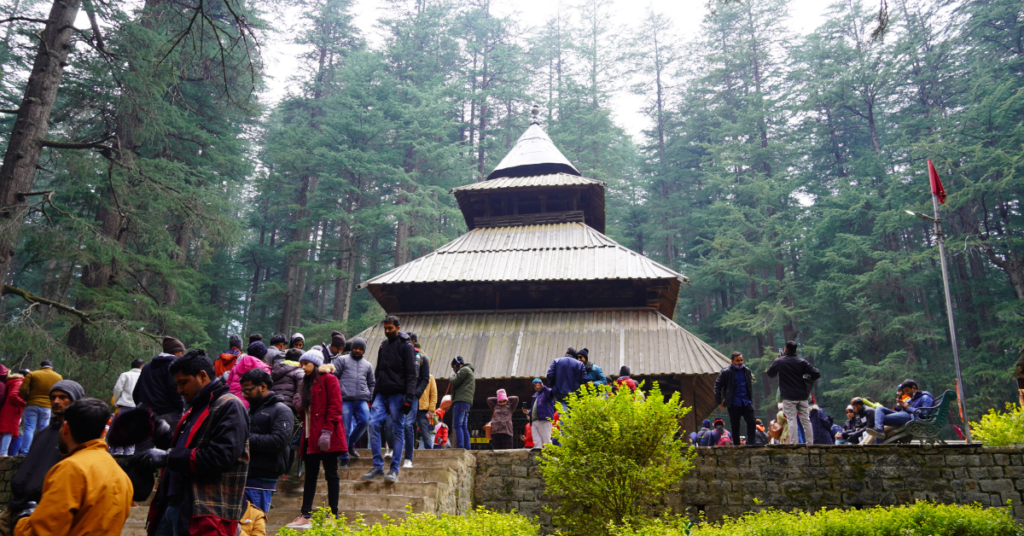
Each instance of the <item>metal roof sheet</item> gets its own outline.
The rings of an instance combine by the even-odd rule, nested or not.
[[[493,179],[501,177],[512,177],[561,172],[576,175],[581,174],[556,147],[552,141],[540,126],[535,121],[518,140],[509,152],[486,178]]]
[[[479,191],[504,189],[561,186],[605,186],[605,182],[580,176],[563,173],[548,174],[524,177],[503,177],[469,184],[451,189],[450,193],[457,193],[469,191]]]
[[[372,285],[441,282],[616,280],[676,279],[687,283],[685,276],[620,245],[610,238],[586,225],[578,223],[474,229],[433,252],[359,284],[357,290]]]
[[[603,368],[606,374],[616,375],[622,365],[629,366],[633,375],[696,374],[717,374],[730,363],[724,355],[654,309],[615,309],[611,310],[581,310],[407,313],[400,315],[403,331],[416,333],[426,355],[432,359],[432,370],[448,370],[445,365],[457,355],[474,365],[477,379],[544,377],[552,360],[562,357],[567,347],[588,348],[591,362]],[[383,329],[379,323],[358,334],[366,340],[369,349],[376,348],[384,339]],[[375,365],[376,351],[367,351],[367,358]],[[443,377],[443,372],[434,376]]]

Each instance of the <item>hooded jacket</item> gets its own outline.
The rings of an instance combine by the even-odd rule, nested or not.
[[[137,408],[148,408],[157,416],[167,416],[167,421],[172,427],[176,424],[184,409],[184,402],[178,391],[172,375],[169,371],[170,364],[177,358],[173,355],[162,353],[153,358],[149,364],[143,367],[138,380],[133,391],[133,399]]]
[[[418,410],[423,411],[433,411],[437,406],[437,389],[435,379],[433,375],[429,375],[429,379],[427,387],[423,392],[418,401]]]
[[[449,377],[449,382],[452,389],[452,403],[465,402],[472,405],[475,393],[475,370],[472,364],[464,363],[460,368],[458,372]]]
[[[272,366],[271,375],[273,382],[273,391],[277,393],[282,403],[295,412],[293,399],[294,395],[299,392],[304,374],[298,362],[283,360],[279,360]]]
[[[39,407],[50,408],[51,404],[49,398],[50,390],[55,383],[62,380],[62,376],[51,368],[42,368],[26,375],[24,380],[20,388],[22,398],[26,401],[26,405]]]
[[[429,361],[425,355],[418,351],[415,351],[416,373],[417,378],[415,391],[414,395],[417,399],[421,397],[426,390],[430,380]]]
[[[6,382],[6,395],[4,403],[0,411],[0,434],[11,434],[15,437],[19,437],[19,425],[22,414],[26,405],[25,400],[21,397],[19,388],[23,380],[23,376],[15,373],[10,373]]]
[[[248,410],[248,403],[242,395],[240,383],[241,376],[252,369],[259,368],[271,374],[271,368],[260,359],[252,355],[244,354],[238,358],[234,366],[228,374],[227,384],[232,394],[234,394],[242,400]]]
[[[547,371],[547,377],[555,395],[556,400],[562,401],[571,393],[577,391],[582,384],[589,381],[586,366],[575,358],[571,356],[567,355],[561,358],[554,360]]]
[[[279,362],[285,359],[285,352],[277,348],[276,346],[271,345],[267,347],[267,353],[263,360],[266,363],[272,367]]]
[[[373,368],[363,356],[355,358],[350,354],[344,354],[333,358],[333,373],[339,381],[342,396],[349,401],[361,401],[370,402],[376,385],[376,381]]]
[[[141,373],[141,368],[134,368],[121,374],[115,384],[113,393],[114,405],[122,407],[135,407],[135,403],[133,397],[133,392]]]
[[[530,412],[529,420],[536,421],[553,420],[555,411],[555,403],[553,390],[545,385],[542,385],[541,391],[536,392],[532,395],[529,408]]]
[[[167,466],[162,473],[155,497],[150,505],[147,530],[149,536],[153,536],[167,506],[171,479],[177,477],[180,485],[180,519],[188,519],[188,535],[193,536],[236,536],[238,522],[244,511],[244,490],[249,463],[248,436],[249,430],[248,415],[242,403],[218,377],[205,386],[194,398],[190,407],[177,424],[172,440],[172,445],[178,445],[180,438],[185,447],[174,446],[168,451]]]
[[[513,427],[512,416],[518,407],[519,401],[519,397],[515,396],[509,396],[507,404],[503,406],[498,404],[496,397],[489,397],[487,400],[488,406],[492,409],[491,434],[500,434],[513,435]]]
[[[65,458],[51,468],[45,477],[41,499],[38,506],[31,516],[19,520],[14,531],[14,536],[41,536],[56,535],[79,536],[98,534],[120,534],[124,524],[130,514],[133,492],[133,486],[128,476],[107,452],[107,445],[101,438],[81,444]]]
[[[294,422],[292,411],[276,393],[271,391],[256,403],[249,407],[250,428],[249,443],[250,452],[249,477],[276,479],[288,470],[289,450]]]
[[[375,371],[375,394],[386,395],[403,395],[411,397],[415,397],[417,382],[415,356],[415,350],[411,343],[409,336],[403,332],[399,332],[394,339],[386,339],[380,344]]]
[[[813,380],[820,379],[820,372],[805,360],[793,355],[786,354],[774,360],[767,371],[768,377],[772,378],[779,377],[779,391],[783,400],[790,400],[803,401],[807,400],[809,394],[803,376],[808,375]]]
[[[220,354],[214,362],[215,373],[217,377],[223,377],[225,373],[231,370],[235,365],[242,352],[239,348],[231,348],[225,352]]]
[[[328,373],[319,373],[315,371],[309,399],[308,416],[302,404],[302,397],[301,388],[294,398],[294,404],[307,429],[303,431],[300,449],[300,453],[309,454],[319,454],[326,451],[321,451],[318,444],[321,433],[325,430],[330,430],[331,434],[329,447],[326,452],[330,453],[341,452],[347,452],[347,440],[342,422],[342,395],[337,378]]]

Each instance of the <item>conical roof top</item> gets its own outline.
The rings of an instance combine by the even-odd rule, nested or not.
[[[562,173],[578,176],[582,175],[557,148],[537,122],[535,110],[533,123],[519,139],[511,150],[488,176],[487,180],[506,177],[521,177]]]

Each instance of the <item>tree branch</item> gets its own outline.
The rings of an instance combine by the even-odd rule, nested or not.
[[[112,148],[99,142],[68,142],[56,140],[43,139],[39,141],[43,147],[59,148],[64,149],[103,149],[110,150]]]
[[[29,22],[45,24],[50,21],[46,19],[42,19],[23,17],[12,17],[5,19],[0,19],[0,24],[4,23],[15,22]]]
[[[9,114],[14,114],[14,115],[18,114],[20,110],[18,109],[0,109],[0,113]]]
[[[89,315],[70,306],[32,294],[20,288],[4,284],[1,295],[13,294],[19,296],[30,303],[46,305],[79,317],[84,324],[90,324],[94,322]]]

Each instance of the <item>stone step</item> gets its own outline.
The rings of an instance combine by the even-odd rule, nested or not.
[[[413,458],[431,458],[456,457],[460,458],[465,454],[465,449],[414,449]],[[372,458],[372,452],[368,449],[356,449],[361,458]],[[358,459],[351,456],[350,459]]]
[[[416,467],[408,469],[401,469],[399,473],[399,482],[433,482],[448,483],[455,474],[454,469],[444,468],[419,468]],[[339,476],[342,481],[358,481],[363,482],[361,476],[369,471],[369,468],[348,468],[350,469],[339,470]],[[318,480],[318,491],[322,486],[326,487],[326,483],[322,478]],[[384,485],[384,478],[380,477],[372,482],[379,482]]]
[[[456,468],[460,462],[460,459],[456,457],[414,457],[413,462],[414,467],[426,467],[424,468],[441,467]],[[372,458],[365,457],[357,459],[350,459],[349,463],[349,467],[360,468],[369,468],[373,466],[373,462]],[[390,466],[391,460],[386,458],[384,460],[385,466]]]
[[[381,523],[385,523],[385,516],[391,521],[400,521],[406,518],[406,510],[393,510],[389,511],[379,510],[366,511],[352,510],[339,510],[339,517],[344,516],[347,522],[351,523],[355,522],[357,516],[361,515],[364,523],[370,525]],[[299,515],[298,511],[291,511],[271,509],[271,513],[267,516],[267,534],[272,535],[292,521]]]
[[[404,510],[411,505],[413,512],[433,511],[436,503],[436,499],[419,496],[410,496],[369,494],[365,495],[355,494],[339,494],[338,507],[345,510],[376,511]],[[280,510],[287,510],[293,513],[293,518],[300,513],[302,502],[302,497],[288,497],[274,495],[271,511]],[[319,493],[314,496],[313,509],[328,505],[328,498],[326,493]]]
[[[145,521],[133,521],[130,517],[122,529],[121,536],[148,536],[145,526]]]
[[[449,487],[447,483],[429,482],[412,482],[402,481],[392,484],[387,484],[381,480],[369,481],[344,480],[340,482],[340,494],[379,495],[394,495],[412,497],[438,498],[439,489],[447,492]],[[286,489],[279,485],[274,497],[274,505],[279,497],[301,497],[303,491],[301,487]],[[318,485],[318,493],[326,493],[326,481],[320,481]]]

